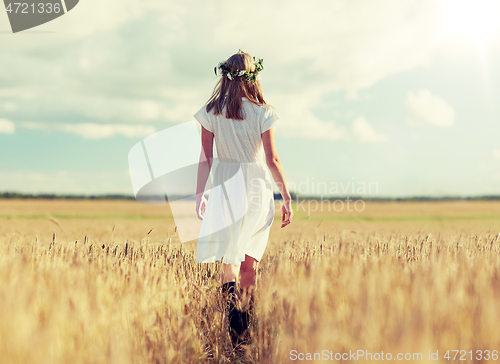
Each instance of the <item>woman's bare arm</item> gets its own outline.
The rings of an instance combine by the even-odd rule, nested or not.
[[[281,162],[276,149],[274,137],[274,127],[272,127],[261,135],[266,158],[266,163],[281,194],[284,201],[282,220],[282,227],[288,225],[291,221],[293,214],[291,207],[291,196],[288,190]],[[287,219],[285,219],[285,215],[289,215]]]
[[[203,200],[204,192],[206,184],[210,171],[213,160],[213,146],[214,134],[206,129],[202,125],[202,150],[200,154],[200,158],[198,168],[197,188],[196,195],[196,210],[199,218],[202,219],[204,211]]]

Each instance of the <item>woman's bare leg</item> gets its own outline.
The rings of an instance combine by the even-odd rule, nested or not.
[[[240,265],[228,264],[222,262],[221,273],[222,284],[224,284],[230,282],[237,282],[238,280],[238,276],[240,268]]]
[[[242,262],[240,267],[241,277],[240,284],[240,288],[245,291],[251,287],[255,287],[257,283],[257,276],[258,266],[259,262],[255,259],[245,254],[245,261]]]
[[[245,261],[241,263],[240,271],[241,275],[240,285],[241,291],[241,303],[242,311],[241,316],[242,320],[242,324],[245,329],[244,336],[245,343],[251,343],[251,336],[248,330],[251,326],[251,318],[254,314],[254,291],[256,287],[258,267],[259,262],[255,259],[245,254]]]

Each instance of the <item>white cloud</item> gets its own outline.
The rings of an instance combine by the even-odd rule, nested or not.
[[[276,129],[279,134],[283,136],[294,137],[313,140],[326,140],[333,141],[349,139],[349,135],[347,129],[342,126],[337,126],[333,120],[326,121],[319,118],[310,110],[320,104],[320,98],[321,90],[311,90],[311,92],[301,95],[276,95],[274,99],[276,101],[271,104],[277,108],[281,119],[276,122]]]
[[[288,124],[285,120],[285,125],[279,129],[281,134],[285,136],[299,137],[304,139],[317,140],[324,140],[335,141],[349,138],[345,127],[338,126],[332,121],[323,121],[311,114],[304,113],[304,117],[297,119],[301,122],[299,123]]]
[[[385,0],[374,2],[336,2],[328,0],[310,0],[305,7],[303,0],[292,0],[285,3],[264,1],[255,5],[262,10],[259,27],[241,27],[239,20],[233,17],[234,11],[239,11],[232,6],[221,7],[222,21],[216,27],[215,38],[224,40],[225,44],[237,49],[240,45],[251,44],[265,58],[269,57],[273,63],[273,70],[282,81],[282,88],[286,89],[293,84],[295,89],[314,84],[328,83],[332,89],[350,91],[368,88],[382,78],[427,63],[433,46],[434,32],[439,25],[434,18],[434,1],[411,1]],[[256,38],[260,40],[258,45],[254,45]],[[242,4],[243,11],[246,5]]]
[[[77,123],[73,124],[53,124],[34,122],[24,122],[19,124],[19,126],[27,129],[38,130],[56,130],[79,135],[87,139],[100,139],[112,137],[116,135],[120,135],[132,138],[135,137],[145,137],[155,133],[156,131],[155,127],[146,125],[114,124]]]
[[[59,126],[59,129],[63,131],[76,134],[88,139],[99,139],[111,137],[117,135],[122,135],[128,137],[144,137],[155,133],[156,129],[152,126],[119,124],[102,124],[81,123],[77,124],[64,124]]]
[[[448,127],[453,125],[455,121],[455,111],[445,100],[438,96],[434,95],[428,90],[421,90],[417,92],[410,91],[405,102],[408,114],[407,119],[408,123],[413,124],[430,124],[442,127]]]
[[[369,123],[363,116],[358,116],[353,122],[351,129],[353,133],[357,138],[360,142],[369,143],[374,143],[381,142],[387,140],[387,136],[381,133],[377,133]]]
[[[46,130],[48,129],[48,125],[44,123],[36,122],[19,122],[18,124],[18,128],[19,127],[32,130]]]
[[[500,159],[500,149],[494,149],[492,155],[493,153],[493,157],[497,159]]]
[[[27,193],[44,193],[67,194],[87,194],[114,193],[123,193],[133,195],[133,190],[130,181],[129,175],[125,175],[122,171],[99,172],[95,171],[68,171],[64,170],[42,171],[15,171],[3,170],[0,176],[0,183],[3,191]]]
[[[382,0],[375,2],[335,2],[328,0],[310,0],[305,7],[303,0],[290,0],[285,3],[257,0],[252,5],[259,10],[259,27],[243,27],[234,15],[247,13],[247,4],[222,0],[216,6],[210,2],[195,0],[161,2],[144,0],[108,0],[97,12],[93,1],[81,2],[67,15],[41,26],[39,30],[55,30],[58,36],[43,38],[34,33],[15,40],[10,36],[2,45],[2,66],[0,70],[1,93],[8,96],[5,101],[17,105],[17,109],[8,116],[13,120],[61,121],[71,119],[93,123],[138,123],[152,121],[178,123],[192,119],[192,115],[208,99],[214,78],[212,68],[221,60],[240,48],[265,59],[265,71],[262,76],[265,95],[269,102],[283,105],[278,111],[288,118],[290,135],[303,138],[337,140],[345,138],[345,129],[314,115],[314,108],[322,98],[333,92],[344,92],[349,99],[355,98],[359,90],[366,89],[388,76],[427,64],[433,51],[435,30],[440,24],[434,20],[434,1]],[[286,102],[278,102],[281,97],[294,101]],[[303,102],[314,97],[316,102]]]
[[[17,109],[17,105],[15,103],[9,102],[4,102],[3,106],[4,110],[8,111],[12,111]]]
[[[15,133],[15,124],[11,121],[6,119],[0,118],[0,133],[11,134]]]

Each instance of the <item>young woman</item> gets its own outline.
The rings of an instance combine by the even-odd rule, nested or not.
[[[274,134],[274,124],[279,117],[275,110],[264,101],[258,74],[263,69],[262,62],[240,51],[218,65],[221,76],[210,99],[194,116],[202,126],[202,150],[198,172],[196,207],[198,217],[202,222],[197,248],[196,261],[202,263],[221,261],[222,291],[229,295],[229,327],[233,346],[249,341],[249,316],[253,301],[253,291],[256,287],[258,265],[266,247],[274,217],[274,197],[267,164],[283,198],[282,213],[282,228],[291,223],[293,215],[290,193],[287,188],[283,169],[275,147]],[[204,198],[205,187],[213,161],[213,140],[217,146],[217,163],[208,202]],[[235,294],[240,294],[242,299],[250,306],[247,310],[240,311],[235,308]],[[241,272],[240,289],[235,289]]]

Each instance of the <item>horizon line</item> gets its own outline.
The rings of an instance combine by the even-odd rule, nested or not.
[[[463,196],[457,195],[421,195],[399,196],[376,196],[350,195],[332,195],[328,196],[316,195],[298,195],[291,192],[292,200],[308,200],[318,200],[329,201],[337,199],[359,199],[367,201],[449,201],[472,200],[493,201],[500,200],[500,194],[467,195]],[[109,193],[93,194],[88,195],[72,193],[73,194],[37,193],[5,192],[0,192],[0,199],[60,199],[83,200],[93,199],[98,200],[136,200],[136,197],[132,194]],[[164,195],[151,195],[147,196],[141,196],[141,200],[155,200],[164,199],[168,202],[168,197]],[[169,198],[175,200],[183,199],[192,200],[196,197],[189,195],[174,195]],[[274,200],[282,200],[280,193],[274,193]]]

